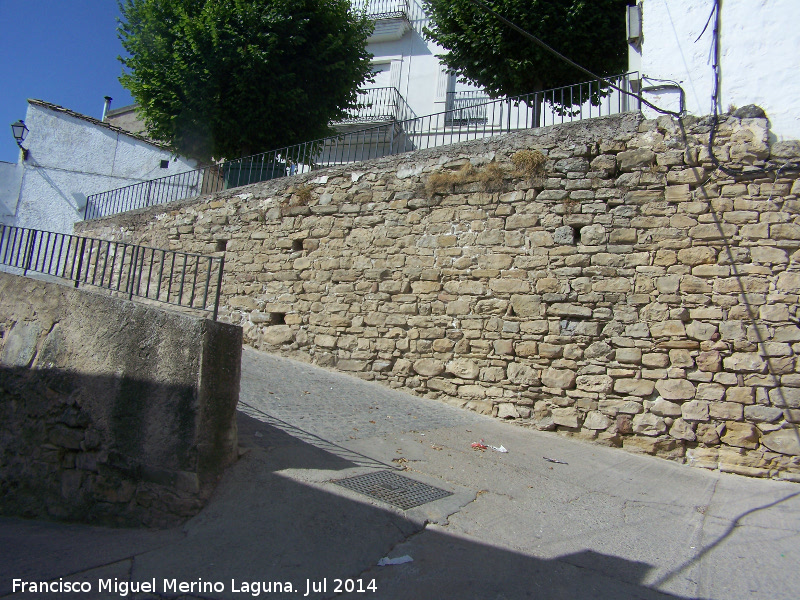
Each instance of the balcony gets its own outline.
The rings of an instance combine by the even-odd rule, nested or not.
[[[338,124],[350,124],[383,123],[393,121],[402,121],[416,116],[411,110],[397,88],[391,87],[383,87],[379,88],[371,88],[364,90],[365,94],[360,94],[358,106],[350,111],[348,116]]]
[[[395,19],[408,19],[409,9],[409,0],[351,0],[351,6],[355,12],[364,12],[366,16],[372,20]]]
[[[411,28],[410,5],[411,0],[351,0],[351,5],[354,12],[364,13],[370,20],[374,21],[374,29],[368,39],[368,43],[375,43],[400,40]]]

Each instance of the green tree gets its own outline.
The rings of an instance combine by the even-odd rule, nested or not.
[[[348,0],[120,0],[121,16],[118,33],[128,57],[119,57],[125,68],[120,80],[136,101],[150,136],[187,155],[203,160],[238,157],[324,137],[331,133],[330,122],[341,119],[356,102],[358,86],[369,76],[371,55],[366,51],[366,41],[372,26],[365,16],[352,12]]]
[[[446,66],[464,81],[483,87],[492,97],[522,95],[537,91],[580,83],[588,79],[587,75],[552,55],[469,0],[425,0],[425,7],[431,19],[425,35],[448,51],[440,57]],[[487,6],[582,66],[602,76],[623,73],[627,65],[627,50],[625,36],[625,6],[630,3],[626,0],[483,0]],[[573,97],[575,104],[586,100]],[[567,99],[565,107],[572,105]]]

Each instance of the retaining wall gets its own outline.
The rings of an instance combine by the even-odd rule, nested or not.
[[[800,375],[797,362],[800,331],[794,319],[800,288],[800,184],[797,171],[775,169],[800,157],[798,142],[770,144],[767,119],[721,118],[714,154],[725,164],[746,171],[738,177],[717,170],[706,147],[710,120],[643,120],[639,114],[626,114],[380,159],[227,191],[198,199],[76,225],[80,233],[204,253],[225,251],[226,266],[221,315],[244,328],[244,342],[263,349],[292,355],[487,414],[627,449],[749,475],[800,479]],[[774,167],[766,173],[746,170],[764,165]]]
[[[170,526],[200,511],[224,468],[238,457],[235,412],[238,399],[242,336],[240,328],[43,281],[0,273],[0,448],[0,513],[123,525]]]

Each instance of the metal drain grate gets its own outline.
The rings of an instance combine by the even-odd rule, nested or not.
[[[452,493],[397,474],[390,471],[379,471],[344,479],[332,481],[337,485],[377,499],[405,510],[452,495]]]

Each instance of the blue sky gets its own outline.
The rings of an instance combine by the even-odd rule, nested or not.
[[[10,124],[25,117],[27,98],[41,99],[99,119],[102,113],[104,95],[112,96],[112,109],[134,103],[129,93],[117,80],[123,69],[117,58],[124,51],[116,34],[116,20],[119,15],[117,0],[0,0],[0,119],[0,161],[17,162],[19,152],[11,132]]]

